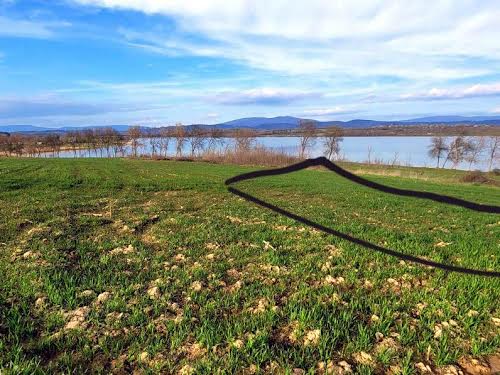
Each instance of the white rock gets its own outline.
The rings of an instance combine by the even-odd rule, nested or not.
[[[105,302],[110,298],[111,294],[111,293],[106,291],[102,293],[97,296],[97,303],[100,304],[104,303]]]

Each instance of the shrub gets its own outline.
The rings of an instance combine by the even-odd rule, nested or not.
[[[479,171],[472,171],[462,176],[460,180],[461,182],[474,183],[487,183],[491,181],[488,178],[483,172]]]
[[[291,164],[299,161],[299,159],[284,152],[272,150],[266,148],[262,146],[258,146],[246,150],[236,149],[226,149],[222,151],[206,151],[201,155],[201,159],[207,161],[221,163],[227,163],[245,165],[278,166],[281,166]]]

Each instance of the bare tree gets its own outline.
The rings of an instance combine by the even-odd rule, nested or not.
[[[372,156],[373,149],[371,145],[369,145],[367,149],[367,163],[370,164],[371,164],[372,160],[371,156]]]
[[[75,140],[76,146],[77,151],[78,149],[78,153],[81,157],[86,151],[86,148],[85,133],[82,131],[74,131]]]
[[[462,137],[463,136],[459,136],[454,138],[452,142],[450,143],[448,153],[444,163],[443,164],[443,168],[448,160],[452,162],[454,168],[456,168],[460,162],[462,162],[470,151],[471,150],[471,146],[466,138]]]
[[[197,151],[202,151],[205,145],[206,136],[203,129],[199,126],[195,125],[193,125],[189,131],[188,134],[188,138],[190,143],[191,149],[191,157],[194,157]]]
[[[186,141],[186,130],[182,124],[181,123],[177,123],[175,128],[175,132],[174,135],[176,139],[176,154],[178,157],[182,155],[182,150],[184,145]]]
[[[242,128],[240,129],[236,129],[234,136],[235,146],[236,150],[241,151],[246,151],[250,150],[254,143],[256,139],[256,135],[254,130],[246,128]]]
[[[133,156],[136,157],[138,156],[138,149],[140,146],[140,139],[142,135],[141,127],[137,126],[133,126],[128,129],[127,134],[130,140],[132,151]]]
[[[95,152],[97,157],[97,152],[99,152],[101,158],[103,157],[103,153],[105,148],[105,138],[104,129],[102,128],[95,128],[94,131],[95,147]]]
[[[0,133],[0,155],[7,155],[8,153],[8,139],[10,136],[10,134],[6,133]]]
[[[171,137],[171,133],[170,129],[166,128],[161,128],[159,131],[159,144],[160,154],[163,154],[164,157],[167,157],[168,149]]]
[[[77,137],[78,132],[76,131],[68,131],[68,132],[64,134],[62,141],[71,148],[75,157],[76,157],[77,153],[78,145],[78,135]]]
[[[44,146],[42,138],[39,136],[35,136],[33,142],[34,151],[36,155],[36,156],[41,157],[42,153],[44,150]]]
[[[223,146],[225,141],[224,140],[223,136],[224,134],[223,130],[222,130],[215,127],[211,128],[209,133],[208,148],[210,150],[215,150],[218,146],[221,147]]]
[[[85,143],[88,150],[89,156],[91,156],[91,153],[92,147],[95,143],[94,138],[94,133],[92,129],[86,129],[83,131],[82,138],[83,142]]]
[[[397,152],[395,152],[393,158],[391,162],[391,166],[399,165],[399,153]]]
[[[342,133],[343,135],[342,129],[337,127],[329,129],[328,135],[326,135],[323,142],[325,155],[330,161],[335,154],[335,158],[338,159],[340,154],[340,144],[343,140]]]
[[[156,130],[151,129],[148,133],[147,135],[148,139],[148,142],[150,146],[151,152],[151,156],[153,159],[156,155],[158,150],[159,153],[160,151],[160,146],[161,140],[160,142],[159,132]]]
[[[98,136],[99,134],[100,143],[99,141],[100,145],[101,155],[103,149],[106,150],[106,154],[108,158],[111,157],[111,156],[113,145],[115,141],[115,132],[116,132],[113,128],[109,127],[107,127],[103,129],[99,129]]]
[[[120,154],[124,155],[123,138],[123,136],[117,130],[113,129],[112,128],[112,133],[110,133],[111,141],[111,147],[113,154],[114,157],[117,157],[119,153]]]
[[[449,146],[448,146],[445,138],[441,137],[433,137],[431,140],[431,144],[429,147],[428,153],[431,158],[436,158],[437,160],[437,164],[436,168],[439,168],[440,164],[440,160],[445,154],[449,149]]]
[[[48,146],[51,151],[53,156],[59,156],[60,154],[61,147],[62,143],[59,135],[57,134],[49,134],[44,137],[44,138],[43,142]]]
[[[483,137],[472,137],[468,139],[469,148],[469,152],[465,155],[465,161],[469,162],[469,171],[472,167],[472,164],[474,164],[478,162],[481,154],[484,150],[485,146],[485,138]]]
[[[493,164],[495,160],[499,159],[500,153],[499,155],[500,143],[500,136],[491,136],[493,137],[489,137],[488,141],[486,143],[486,147],[488,154],[488,169],[491,171],[493,167]]]
[[[11,134],[8,140],[9,149],[9,153],[11,154],[13,153],[17,156],[22,156],[23,154],[25,141],[25,137],[23,135],[19,134]]]
[[[91,129],[92,133],[92,137],[90,138],[90,142],[92,150],[94,150],[94,153],[96,157],[99,150],[101,153],[101,158],[102,156],[102,142],[100,129],[94,128],[95,129]]]
[[[300,134],[299,149],[299,157],[304,158],[306,154],[308,148],[312,147],[315,143],[316,129],[316,125],[314,121],[308,120],[300,120],[298,130]]]
[[[26,136],[24,140],[24,152],[30,157],[35,157],[37,154],[37,137],[33,135],[29,136]]]

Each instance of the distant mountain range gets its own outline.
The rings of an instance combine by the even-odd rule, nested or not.
[[[468,125],[489,125],[500,126],[500,116],[474,116],[470,117],[460,116],[434,116],[406,120],[386,121],[381,121],[361,119],[356,119],[348,121],[325,121],[309,120],[315,122],[318,127],[324,127],[337,126],[345,128],[369,128],[381,126],[402,126],[425,125],[445,125],[449,126]],[[222,129],[251,128],[257,130],[285,130],[297,128],[302,118],[287,116],[281,116],[272,118],[262,117],[255,117],[243,118],[213,125],[207,125],[199,124],[202,126],[216,127]],[[69,126],[57,128],[51,128],[28,125],[6,125],[0,127],[0,132],[19,132],[28,133],[51,132],[64,132],[91,128],[110,127],[121,132],[127,132],[129,125],[93,126],[81,127]]]
[[[406,120],[401,122],[407,122],[430,123],[437,123],[458,122],[462,123],[467,122],[484,122],[493,121],[497,122],[500,120],[500,116],[472,116],[468,117],[462,116],[433,116],[429,117],[425,117]]]
[[[55,128],[51,128],[38,126],[28,125],[7,125],[1,126],[0,124],[0,132],[6,132],[10,133],[14,132],[23,133],[29,133],[52,132],[66,132],[70,131],[90,129],[99,128],[110,127],[120,132],[126,132],[130,126],[128,125],[113,125],[91,126],[86,126],[80,127],[74,126],[70,126]]]

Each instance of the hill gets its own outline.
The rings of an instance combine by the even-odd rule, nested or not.
[[[481,123],[493,121],[498,123],[500,120],[500,116],[473,116],[469,117],[461,116],[432,116],[430,117],[426,117],[404,120],[401,122],[420,123],[463,123],[468,122],[466,123],[474,122]]]
[[[340,121],[336,120],[326,121],[321,121],[290,116],[280,116],[276,117],[250,117],[237,119],[213,125],[197,124],[199,126],[203,126],[216,127],[220,129],[226,129],[249,128],[257,130],[292,130],[297,128],[302,120],[312,121],[316,123],[318,127],[323,128],[334,126],[338,126],[348,129],[360,129],[387,126],[441,125],[447,126],[474,125],[479,125],[500,126],[500,116],[475,116],[471,117],[457,116],[439,116],[418,118],[406,120],[388,121],[381,121],[366,119],[355,119],[347,121]],[[67,126],[56,128],[51,128],[28,125],[5,125],[0,127],[0,132],[14,132],[29,133],[52,132],[63,132],[92,128],[111,127],[120,132],[126,132],[130,126],[129,125],[85,126],[81,127],[73,126]],[[148,129],[147,125],[141,128]],[[186,125],[189,127],[193,125]]]

